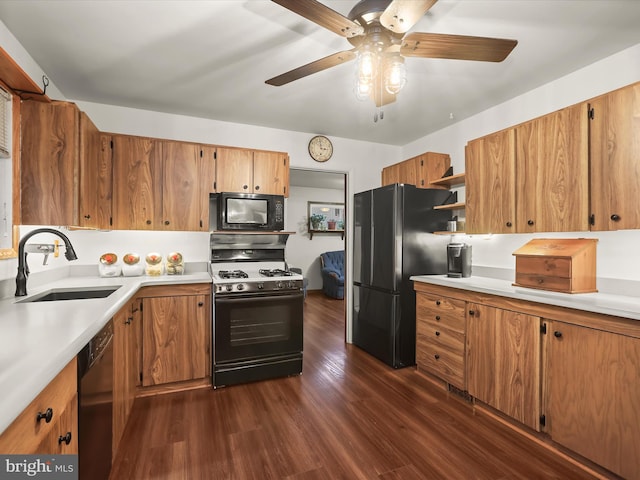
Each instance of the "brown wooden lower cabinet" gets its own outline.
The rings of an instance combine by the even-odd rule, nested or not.
[[[112,451],[115,458],[118,446],[134,403],[136,390],[136,382],[139,375],[139,364],[137,354],[136,329],[140,322],[139,314],[140,300],[135,299],[127,303],[113,318],[114,326],[114,364],[113,395],[113,420]]]
[[[548,406],[549,430],[552,438],[559,443],[628,479],[640,479],[640,339],[554,321],[550,328],[548,368],[549,386],[549,402]]]
[[[24,410],[0,436],[0,452],[4,454],[78,454],[77,428],[78,422],[77,415],[78,409],[77,386],[77,365],[75,357]]]
[[[514,425],[575,453],[578,460],[582,457],[624,478],[640,479],[640,353],[640,322],[633,320],[435,285],[415,282],[417,305],[417,334],[416,356],[418,369],[459,388],[463,384],[476,405],[496,411],[514,420]],[[433,342],[425,341],[423,333],[429,331],[437,315],[442,323],[451,318],[452,305],[467,312],[463,332],[466,339],[465,364],[462,382],[437,364],[433,365],[425,360],[432,352]]]
[[[148,287],[141,292],[142,304],[142,387],[206,378],[210,372],[210,329],[211,309],[210,284],[185,285],[166,287]]]

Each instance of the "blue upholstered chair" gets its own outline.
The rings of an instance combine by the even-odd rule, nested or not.
[[[344,299],[344,250],[339,251],[332,251],[323,253],[320,255],[321,265],[321,273],[323,281],[323,291],[327,296],[338,299]]]

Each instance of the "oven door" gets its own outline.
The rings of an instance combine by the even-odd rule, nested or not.
[[[301,354],[303,347],[303,294],[300,290],[293,292],[273,292],[242,294],[237,294],[226,296],[214,295],[214,369],[225,363],[249,361],[254,360],[259,361],[268,357],[296,354]]]

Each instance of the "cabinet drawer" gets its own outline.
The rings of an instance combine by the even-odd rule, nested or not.
[[[464,355],[457,354],[445,349],[441,349],[427,342],[426,346],[417,350],[416,358],[418,369],[428,372],[457,387],[464,389]]]
[[[564,278],[541,275],[527,274],[516,273],[516,286],[530,287],[549,290],[566,292],[572,290],[572,280],[569,278]]]
[[[0,437],[0,452],[8,454],[27,454],[34,453],[57,425],[61,415],[72,402],[75,397],[77,389],[77,372],[76,359],[74,358],[21,413],[5,431]],[[49,409],[51,409],[49,423],[44,417]],[[38,419],[39,414],[44,418]]]
[[[448,328],[462,332],[465,332],[465,301],[419,293],[416,296],[417,307],[416,310],[416,318],[421,321],[428,321],[435,322]]]
[[[529,274],[534,274],[548,276],[568,278],[571,277],[571,258],[545,257],[516,257],[516,271],[520,273]]]
[[[464,333],[448,329],[436,324],[430,323],[422,323],[418,326],[417,333],[417,337],[418,345],[422,345],[436,347],[442,350],[447,350],[455,354],[464,356],[465,338]]]

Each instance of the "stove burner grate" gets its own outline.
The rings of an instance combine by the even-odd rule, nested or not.
[[[281,269],[260,269],[259,272],[262,275],[267,277],[286,276],[290,276],[294,275],[294,273],[290,271]]]
[[[223,279],[244,278],[248,278],[248,274],[245,272],[241,270],[220,270],[218,273],[219,277]]]

